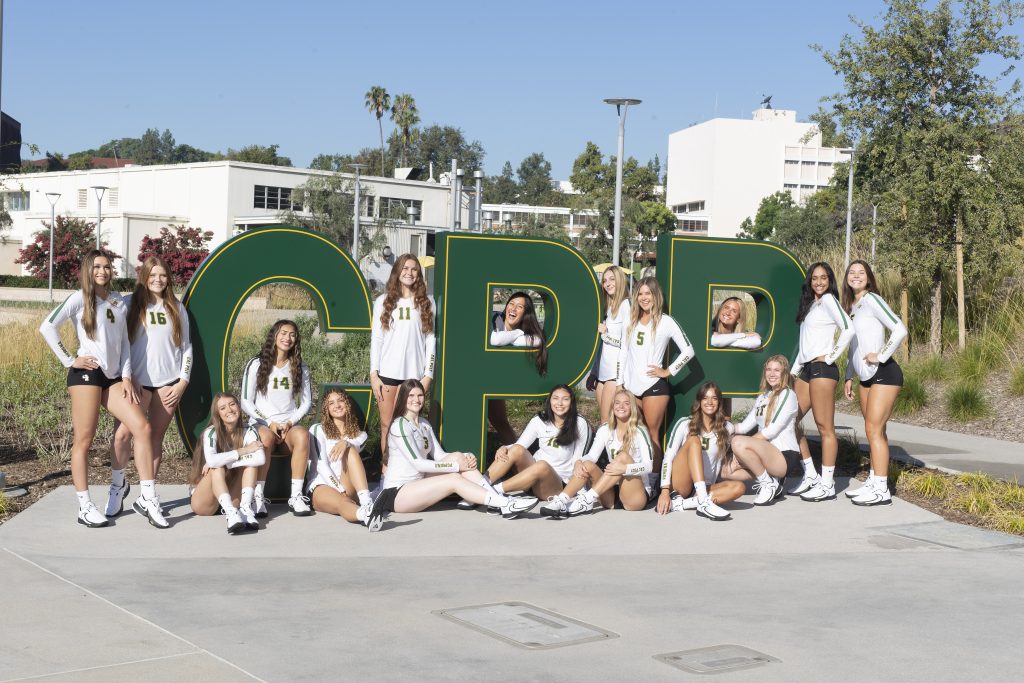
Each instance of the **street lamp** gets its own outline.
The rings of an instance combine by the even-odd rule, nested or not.
[[[92,186],[97,198],[96,242],[96,246],[97,250],[101,249],[101,213],[102,201],[105,191],[110,188],[104,186]]]
[[[368,164],[362,163],[350,163],[349,166],[355,170],[354,201],[354,223],[352,253],[353,259],[358,269],[359,257],[359,243],[360,221],[361,208],[360,205],[360,171],[368,167]]]
[[[476,228],[478,232],[482,232],[482,180],[485,174],[480,170],[476,170],[472,173],[475,180],[475,202],[474,219],[476,223]]]
[[[51,219],[49,239],[49,283],[48,287],[49,291],[49,299],[52,304],[53,301],[53,268],[54,254],[53,256],[54,242],[55,206],[61,195],[59,192],[47,192],[45,195],[51,206]]]
[[[616,169],[616,181],[614,214],[613,248],[612,261],[614,265],[619,266],[619,247],[621,227],[622,180],[623,166],[625,117],[628,106],[641,104],[641,100],[630,98],[609,98],[603,100],[607,104],[615,105],[619,118],[618,141],[618,151]]]
[[[463,188],[463,180],[465,173],[464,169],[458,168],[454,179],[455,185],[455,199],[456,203],[455,224],[455,230],[461,230],[462,226],[461,219],[461,211]]]
[[[850,261],[850,257],[852,226],[852,213],[853,183],[855,156],[855,150],[852,148],[839,149],[840,153],[849,154],[850,160],[848,172],[848,186],[847,209],[844,261],[844,271],[848,266]]]

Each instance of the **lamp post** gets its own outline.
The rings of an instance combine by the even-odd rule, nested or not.
[[[872,263],[874,263],[876,247],[876,232],[877,212],[878,204],[876,199],[872,206],[872,221],[871,244],[871,255]]]
[[[485,174],[480,170],[476,170],[472,173],[475,180],[475,203],[473,220],[475,221],[477,231],[482,233],[482,180]]]
[[[108,187],[104,186],[92,186],[97,198],[96,240],[96,246],[97,250],[101,249],[101,213],[102,201],[104,194]]]
[[[614,215],[613,246],[612,262],[615,266],[619,266],[619,248],[621,228],[622,180],[624,148],[625,117],[628,106],[641,104],[641,100],[632,98],[609,98],[603,100],[607,104],[615,105],[619,117],[618,140],[618,150],[616,168],[616,181]]]
[[[354,199],[354,211],[352,255],[358,269],[359,257],[359,244],[360,222],[361,209],[360,202],[360,171],[368,167],[368,165],[363,163],[352,163],[348,165],[355,170]]]
[[[852,213],[853,183],[855,156],[854,148],[840,149],[841,153],[849,154],[850,160],[848,171],[848,185],[847,208],[844,260],[844,271],[848,267],[850,260],[851,239],[852,231]]]
[[[57,192],[47,192],[45,195],[51,206],[51,221],[49,233],[49,263],[48,267],[49,279],[49,283],[48,287],[49,293],[49,301],[53,303],[53,267],[54,257],[53,253],[54,245],[55,207],[56,203],[62,195]]]
[[[465,173],[464,169],[458,168],[454,179],[455,185],[455,198],[456,202],[455,219],[455,230],[461,230],[462,226],[461,217],[461,212],[463,189],[463,180]]]

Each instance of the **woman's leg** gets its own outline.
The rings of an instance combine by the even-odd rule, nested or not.
[[[787,470],[787,464],[784,455],[772,444],[767,440],[749,436],[737,435],[731,441],[734,454],[742,467],[748,471],[756,478],[766,473],[771,477],[784,478]]]
[[[876,477],[887,478],[890,457],[889,446],[886,433],[886,426],[901,388],[897,386],[876,384],[871,389],[866,399],[863,387],[861,393],[862,405],[865,421],[865,430],[870,448],[870,463]]]
[[[148,392],[143,390],[142,406],[148,406],[147,413],[150,422],[152,433],[152,446],[154,469],[154,478],[158,474],[163,452],[163,444],[166,432],[173,418],[176,407],[167,407],[161,399],[158,392]]]
[[[494,428],[501,443],[513,443],[516,439],[515,434],[508,421],[506,401],[502,400],[489,400],[487,409],[489,422]]]
[[[288,448],[291,454],[291,475],[293,480],[304,480],[308,468],[309,452],[309,431],[304,427],[297,425],[290,428],[285,435],[284,441]]]
[[[638,475],[633,477],[624,477],[619,484],[619,497],[625,510],[630,511],[639,511],[645,508],[649,500],[644,483],[643,478]]]
[[[99,417],[99,410],[103,392],[99,387],[79,385],[68,387],[71,403],[72,423],[74,437],[71,454],[71,466],[74,489],[80,493],[88,491],[88,454],[94,439]]]
[[[358,523],[362,522],[357,518],[358,504],[350,497],[327,485],[320,485],[313,489],[311,496],[313,508],[317,511],[337,515],[349,522]]]
[[[395,512],[419,512],[428,508],[444,498],[454,493],[466,500],[475,504],[484,504],[489,494],[481,486],[458,474],[444,474],[429,476],[403,485],[396,496],[394,504]]]
[[[533,493],[539,498],[544,500],[559,493],[562,489],[561,478],[546,461],[535,461],[534,463],[522,469],[515,475],[504,481],[502,487],[504,491],[522,491],[533,489]]]
[[[278,445],[282,443],[281,439],[268,427],[263,425],[258,425],[257,428],[259,437],[264,449],[266,458],[264,464],[258,468],[257,478],[259,482],[265,482],[271,465],[272,456],[277,449]]]
[[[838,450],[834,424],[835,395],[836,381],[831,379],[822,377],[813,379],[810,383],[810,390],[811,406],[816,426],[821,437],[822,447],[822,468],[835,466]]]
[[[488,478],[493,482],[501,480],[514,467],[516,471],[521,473],[536,462],[528,450],[517,444],[512,444],[506,448],[504,454],[497,456],[487,471]],[[514,487],[510,488],[506,486],[506,490],[521,490],[521,487]]]
[[[342,457],[344,460],[342,474],[342,482],[347,491],[357,492],[368,490],[368,484],[364,466],[359,452],[356,448],[349,446]]]
[[[381,434],[381,450],[384,466],[387,462],[387,449],[389,429],[394,417],[394,407],[397,396],[398,386],[381,385],[381,396],[377,401],[380,418]]]
[[[641,399],[640,404],[644,422],[647,427],[652,443],[654,466],[654,472],[660,471],[663,456],[660,439],[662,426],[670,397],[666,395],[658,395]]]
[[[610,421],[612,407],[614,396],[616,389],[616,385],[614,380],[607,381],[598,383],[596,391],[596,398],[599,411],[599,418],[598,422],[602,423]]]
[[[134,443],[134,458],[140,481],[153,481],[153,472],[152,429],[140,405],[131,403],[123,394],[121,384],[117,383],[103,391],[102,403],[112,415],[128,428]],[[147,493],[145,485],[143,485],[143,493]]]
[[[195,514],[201,516],[208,516],[216,514],[219,508],[218,495],[217,490],[224,494],[227,490],[222,476],[218,478],[215,473],[223,468],[209,469],[196,486],[191,496],[190,503],[192,509]]]
[[[798,399],[798,413],[796,419],[796,434],[798,439],[803,471],[803,476],[801,480],[796,486],[789,489],[789,493],[794,495],[805,493],[819,480],[810,452],[808,443],[801,426],[802,419],[811,408],[810,384],[797,376],[794,383],[794,389]]]

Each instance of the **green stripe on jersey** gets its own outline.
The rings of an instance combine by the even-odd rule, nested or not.
[[[215,430],[212,428],[207,429],[208,441],[210,447],[214,449],[216,445],[215,440]]]
[[[246,396],[248,393],[248,382],[249,368],[253,362],[254,362],[258,359],[253,357],[247,364],[243,373],[242,396]]]
[[[838,302],[834,297],[830,297],[840,314],[840,316],[843,322],[843,329],[848,329],[848,317],[841,307]]]
[[[636,428],[644,438],[648,448],[653,456],[653,447],[649,436],[646,430],[641,428]]]
[[[64,307],[73,294],[67,297],[51,314],[46,321],[52,323],[57,315]]]
[[[881,297],[873,293],[869,293],[869,296],[873,297],[879,306],[885,313],[889,317],[892,322],[898,324],[899,321],[897,319]]]
[[[416,449],[412,447],[406,435],[404,425],[408,420],[403,417],[399,417],[399,426],[400,432],[407,449],[408,449],[414,459],[418,458]]]
[[[669,436],[668,444],[672,444],[678,431],[684,423],[688,420],[685,418],[677,421],[672,430]]]
[[[777,409],[775,415],[771,418],[770,424],[775,422],[775,421],[779,416],[788,398],[788,396],[791,390],[788,387],[783,394],[781,398],[781,402]]]

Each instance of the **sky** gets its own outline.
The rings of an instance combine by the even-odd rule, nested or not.
[[[617,118],[603,98],[632,96],[644,102],[628,111],[625,154],[645,161],[659,154],[664,167],[669,133],[715,116],[747,118],[767,93],[776,108],[795,109],[801,121],[816,110],[822,96],[835,92],[841,83],[809,44],[835,49],[844,33],[855,30],[849,15],[874,22],[884,9],[881,0],[755,2],[724,0],[712,2],[634,0],[630,1],[479,3],[220,0],[162,2],[99,0],[7,0],[3,8],[2,110],[22,122],[23,139],[45,151],[68,154],[118,138],[140,136],[147,128],[170,129],[177,142],[212,151],[274,143],[300,167],[320,153],[347,153],[379,145],[376,118],[363,106],[365,92],[373,85],[414,95],[423,123],[453,125],[485,147],[485,173],[497,174],[506,160],[515,167],[529,154],[541,151],[552,165],[553,178],[568,179],[573,161],[589,140],[613,154],[617,143]],[[385,137],[394,125],[385,117]]]

